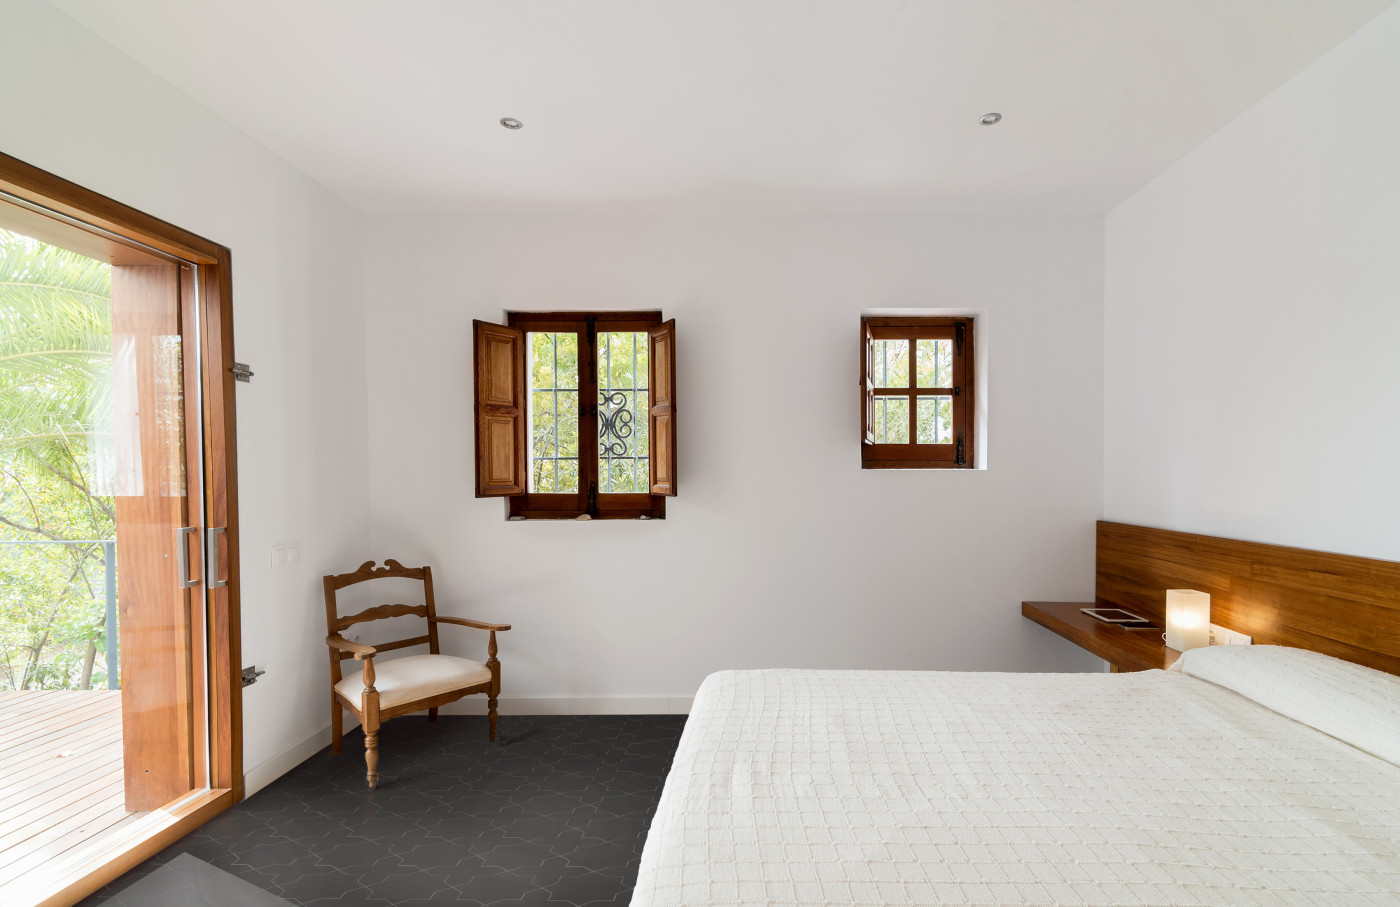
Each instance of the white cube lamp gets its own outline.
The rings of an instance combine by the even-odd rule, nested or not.
[[[1194,590],[1166,590],[1166,646],[1181,652],[1194,648],[1208,646],[1210,641],[1210,595]]]

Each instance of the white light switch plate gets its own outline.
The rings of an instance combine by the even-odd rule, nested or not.
[[[285,566],[299,561],[299,546],[295,544],[274,544],[271,550],[271,567]]]

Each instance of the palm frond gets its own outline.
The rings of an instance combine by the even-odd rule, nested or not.
[[[86,446],[88,437],[110,432],[112,406],[110,265],[0,228],[0,451],[41,463],[73,459],[63,451],[66,445]]]

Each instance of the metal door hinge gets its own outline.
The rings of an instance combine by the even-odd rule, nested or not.
[[[243,669],[241,675],[242,686],[246,687],[255,683],[258,677],[266,673],[265,671],[257,669],[255,665]]]
[[[254,374],[249,365],[236,361],[230,369],[236,381],[248,383]]]
[[[959,434],[957,438],[956,447],[956,455],[955,464],[961,466],[966,464],[965,445],[963,435]]]
[[[586,513],[591,516],[596,515],[598,511],[597,490],[597,486],[596,482],[590,482],[588,491]]]

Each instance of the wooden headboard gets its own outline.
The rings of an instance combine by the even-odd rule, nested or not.
[[[1316,651],[1400,675],[1400,563],[1102,521],[1097,524],[1096,597],[1101,601],[1149,613],[1158,621],[1164,620],[1165,589],[1190,588],[1211,594],[1212,622],[1252,637],[1255,644],[1283,645]]]

